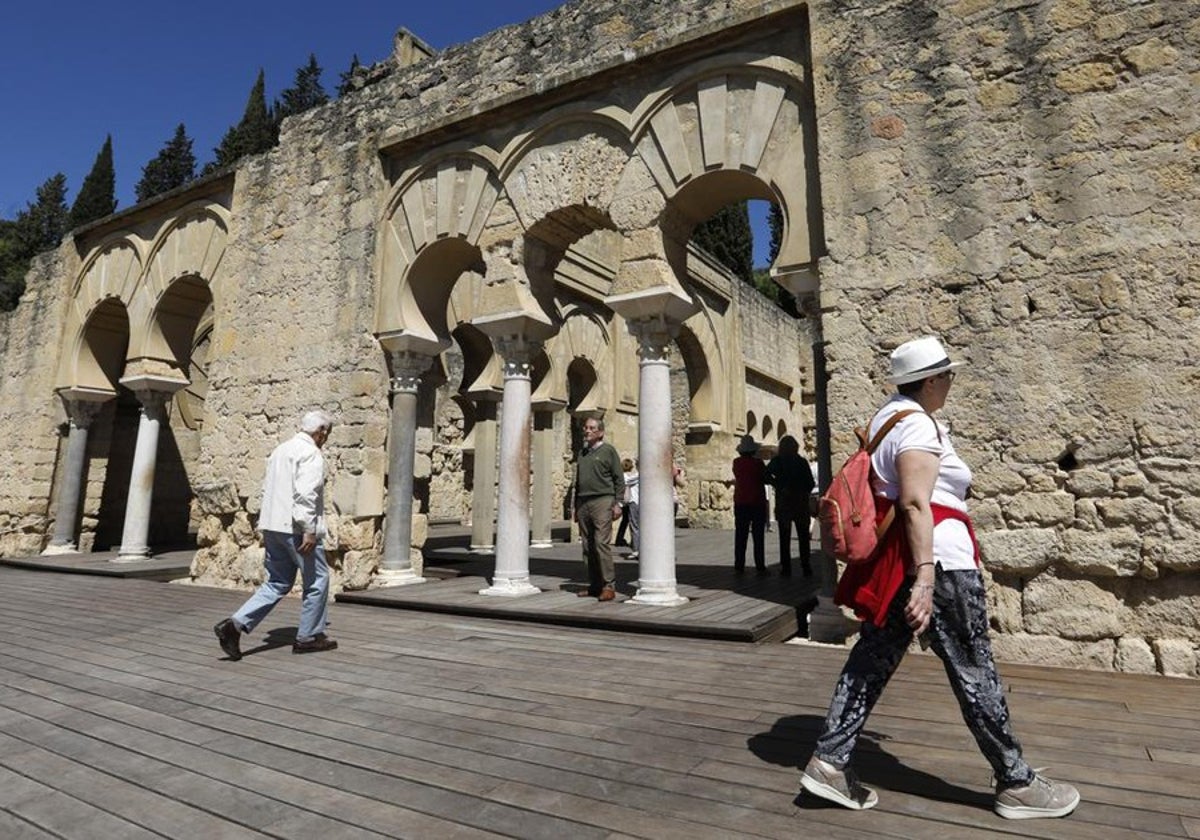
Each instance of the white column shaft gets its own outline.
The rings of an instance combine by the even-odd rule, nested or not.
[[[122,542],[118,552],[118,561],[129,561],[149,558],[148,534],[151,514],[159,435],[162,422],[165,417],[165,402],[171,395],[154,392],[141,392],[138,396],[142,403],[123,528]]]

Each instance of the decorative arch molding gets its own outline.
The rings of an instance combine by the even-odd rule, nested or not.
[[[568,404],[570,399],[569,368],[576,359],[583,359],[593,366],[596,381],[573,409],[577,412],[603,412],[607,410],[609,396],[612,392],[611,337],[608,327],[597,313],[578,305],[571,305],[563,309],[564,318],[559,331],[545,343],[545,352],[551,366],[533,397],[533,402],[554,402]]]
[[[146,242],[132,233],[122,231],[108,237],[96,246],[87,256],[72,289],[72,309],[82,315],[91,311],[98,301],[111,297],[118,297],[126,306],[130,304],[145,262]]]
[[[669,202],[705,174],[717,172],[744,173],[754,180],[712,180],[713,190],[690,191],[686,204],[673,202],[676,210],[698,222],[733,200],[752,197],[779,203],[784,219],[783,239],[776,266],[811,264],[817,249],[810,232],[810,193],[815,190],[815,176],[807,160],[812,105],[802,65],[774,56],[744,54],[722,57],[708,66],[694,67],[645,100],[634,112],[633,139],[637,150]]]
[[[61,357],[57,379],[57,388],[84,387],[102,387],[115,389],[116,381],[107,369],[112,366],[107,360],[102,364],[96,359],[96,352],[105,357],[108,352],[91,347],[100,335],[109,335],[102,343],[108,347],[120,343],[122,362],[128,345],[130,326],[129,311],[143,272],[145,241],[128,232],[120,232],[102,241],[89,253],[75,282],[64,326],[67,350]],[[122,315],[116,319],[112,316],[114,304],[119,306]]]
[[[613,227],[607,217],[632,152],[626,127],[619,119],[607,114],[589,112],[563,114],[513,143],[503,162],[503,187],[524,231],[534,230],[547,219],[557,215],[561,217],[563,208],[581,208],[580,221],[572,235],[553,236],[548,242],[562,247],[598,227]]]
[[[718,331],[712,321],[711,313],[701,304],[701,309],[681,326],[677,342],[687,370],[691,403],[690,424],[709,426],[728,426],[729,406],[727,390],[716,386],[715,373],[729,371]]]
[[[228,241],[229,213],[224,207],[208,202],[185,206],[162,228],[152,245],[143,278],[130,306],[131,333],[129,359],[151,359],[162,362],[180,375],[186,375],[197,328],[202,317],[211,309],[222,280],[222,267]]]
[[[443,287],[457,284],[458,275],[467,270],[483,270],[477,244],[501,192],[493,163],[480,155],[458,152],[428,163],[398,184],[389,199],[380,226],[381,234],[377,275],[380,279],[377,312],[377,332],[404,329],[433,337],[445,329],[433,313],[450,293]],[[432,248],[439,249],[438,258],[429,259]]]

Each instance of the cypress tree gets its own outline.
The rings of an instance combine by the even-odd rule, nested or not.
[[[70,212],[68,228],[73,229],[112,214],[116,210],[115,185],[111,135],[108,135],[97,156],[91,170],[85,178]]]
[[[58,246],[67,228],[69,214],[65,200],[66,188],[66,177],[59,173],[46,180],[37,190],[37,201],[19,213],[15,221],[0,221],[0,311],[14,309],[25,287],[25,278],[31,258],[39,252]]]
[[[340,74],[340,81],[336,91],[339,98],[356,89],[353,80],[356,73],[361,66],[359,59],[355,52],[348,70]]]
[[[149,161],[142,169],[142,178],[135,187],[136,199],[141,202],[185,184],[194,179],[196,162],[192,149],[193,142],[187,135],[184,123],[180,123],[176,128],[173,138],[167,141],[156,157]]]
[[[232,164],[243,156],[260,153],[271,148],[277,140],[276,124],[266,106],[264,73],[261,68],[247,101],[243,116],[240,122],[228,130],[215,150],[215,160],[205,167],[205,173]]]
[[[298,114],[328,102],[329,98],[320,81],[322,69],[318,64],[314,54],[310,53],[309,62],[296,70],[294,86],[283,91],[280,99],[275,102],[274,115],[277,125],[286,117]]]
[[[769,263],[773,264],[779,252],[782,242],[782,233],[783,225],[782,212],[778,203],[772,202],[769,209],[768,216],[768,224],[770,233],[769,254]]]
[[[747,202],[741,201],[726,206],[705,222],[697,226],[692,235],[692,241],[711,255],[737,277],[753,285],[753,246]]]

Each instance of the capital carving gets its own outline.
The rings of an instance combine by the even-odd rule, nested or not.
[[[150,419],[162,422],[166,420],[166,406],[173,396],[173,392],[147,389],[138,389],[133,392],[141,404],[142,413]]]
[[[393,350],[388,352],[391,371],[391,377],[390,381],[392,392],[414,393],[418,391],[420,380],[430,367],[432,356],[408,350]]]
[[[502,374],[505,379],[518,378],[530,378],[532,367],[532,358],[542,349],[542,342],[520,335],[497,336],[493,340],[496,350],[502,361]]]
[[[642,362],[663,362],[667,361],[672,343],[680,327],[680,323],[658,317],[628,321],[629,332],[638,340],[638,355]]]
[[[87,429],[98,415],[103,406],[103,402],[75,399],[64,399],[64,405],[72,427],[83,429]]]

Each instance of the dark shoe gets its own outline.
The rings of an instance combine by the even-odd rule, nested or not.
[[[240,649],[240,631],[235,623],[230,617],[217,623],[213,629],[222,649],[231,661],[239,661],[242,655]]]
[[[813,578],[813,570],[811,566],[805,563],[802,568],[802,573],[805,578]]]
[[[738,565],[740,564],[735,564],[734,570],[736,575],[740,575],[745,572],[745,568],[744,564]]]
[[[600,602],[605,602],[615,600],[615,592],[613,587],[607,585],[600,593],[597,597]]]
[[[757,575],[762,576],[769,576],[769,570],[765,567],[756,567],[756,571]]]
[[[337,649],[338,643],[323,634],[319,634],[312,639],[307,641],[298,641],[293,644],[292,650],[294,654],[329,651]]]

